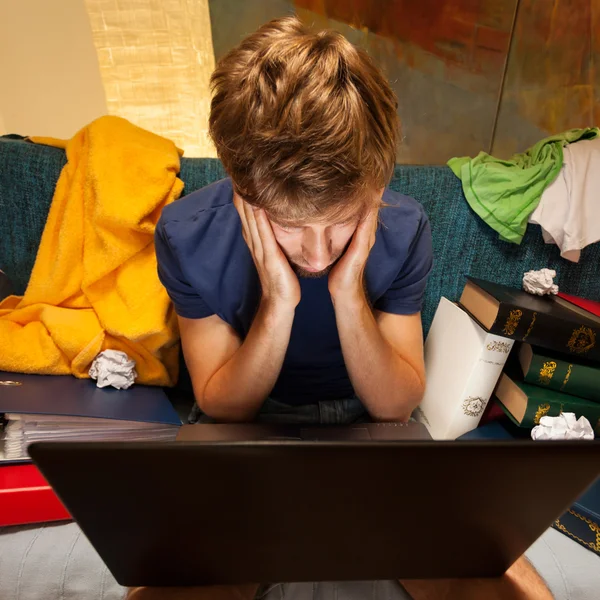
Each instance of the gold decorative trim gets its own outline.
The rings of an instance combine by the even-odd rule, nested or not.
[[[573,365],[569,363],[567,371],[566,376],[560,389],[560,391],[562,391],[568,382],[571,374]]]
[[[540,423],[540,419],[544,416],[549,412],[551,407],[549,403],[545,403],[539,405],[534,417],[534,424],[537,425]]]
[[[503,329],[503,333],[507,335],[513,335],[517,328],[521,317],[523,313],[520,309],[514,309],[510,311],[510,312],[507,320],[505,324]]]
[[[557,366],[557,363],[554,361],[545,361],[539,373],[539,377],[538,382],[542,385],[549,385],[551,381]]]
[[[558,529],[583,545],[600,554],[600,525],[569,508],[568,513],[574,516],[588,525],[590,529],[595,535],[595,543],[586,541],[572,533],[561,523],[559,519],[556,519],[555,524]]]
[[[592,542],[588,542],[579,537],[572,533],[561,523],[560,523],[559,519],[556,519],[555,524],[556,528],[570,537],[576,541],[594,551],[598,552],[596,545]]]
[[[533,315],[532,320],[522,341],[525,341],[531,332],[533,328],[537,316],[537,312],[533,312]]]
[[[572,335],[567,345],[571,352],[579,354],[584,354],[594,347],[596,342],[596,333],[589,327],[582,326],[573,331]]]
[[[0,380],[0,386],[21,386],[22,384],[22,382],[15,381],[9,380]]]
[[[507,354],[509,353],[512,346],[512,342],[505,342],[496,340],[487,344],[486,348],[490,351],[494,351],[501,352]]]

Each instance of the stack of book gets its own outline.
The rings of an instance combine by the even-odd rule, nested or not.
[[[36,441],[172,441],[176,437],[181,421],[165,393],[161,388],[137,385],[127,390],[118,390],[111,388],[98,388],[93,381],[69,376],[55,376],[33,375],[0,372],[0,412],[3,416],[0,429],[0,463],[4,461],[28,459],[27,446]]]
[[[413,416],[426,425],[434,439],[455,439],[477,427],[483,415],[498,411],[506,413],[521,428],[533,428],[543,415],[556,416],[564,412],[573,412],[578,416],[585,416],[600,434],[600,304],[562,294],[558,297],[537,297],[515,288],[469,277],[458,304],[442,297],[425,343],[426,391],[421,404]],[[494,394],[498,404],[487,403]]]
[[[29,444],[35,441],[136,441],[170,441],[175,440],[181,421],[164,391],[159,388],[136,385],[127,390],[98,388],[92,380],[82,380],[69,376],[30,375],[0,372],[0,526],[53,521],[71,518],[68,513],[45,480],[30,461],[27,451]]]
[[[425,344],[427,386],[424,400],[413,416],[425,423],[434,439],[507,439],[528,432],[544,415],[557,416],[563,412],[572,412],[589,420],[596,434],[600,436],[600,302],[594,302],[560,293],[558,297],[536,297],[520,290],[470,277],[457,305],[442,297]],[[600,556],[600,479],[553,524],[554,528]],[[496,412],[510,417],[478,428],[481,419]],[[519,427],[507,427],[509,419]],[[495,395],[494,403],[487,401]]]
[[[564,412],[573,412],[577,417],[584,416],[589,420],[596,434],[600,434],[600,304],[567,295],[537,297],[523,291],[469,277],[460,300],[461,305],[489,331],[519,342],[501,377],[495,390],[495,396],[505,413],[520,427],[530,429],[539,423],[542,416],[557,416]]]

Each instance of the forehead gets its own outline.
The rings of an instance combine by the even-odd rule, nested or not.
[[[358,222],[362,217],[365,211],[365,206],[359,206],[336,212],[317,219],[298,219],[288,218],[284,215],[275,214],[267,212],[268,219],[277,224],[288,227],[303,227],[307,228],[314,227],[323,227],[345,223]]]

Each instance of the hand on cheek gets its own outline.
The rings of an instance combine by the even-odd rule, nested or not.
[[[295,309],[300,300],[300,286],[297,278],[277,242],[270,224],[264,210],[255,208],[240,198],[234,197],[234,203],[240,217],[242,228],[242,234],[247,244],[255,264],[261,284],[263,300],[275,305]]]
[[[368,257],[375,241],[378,218],[378,210],[371,210],[359,223],[348,248],[330,273],[328,283],[329,291],[334,301],[346,298],[351,299],[359,298],[363,291],[363,283],[364,271]]]

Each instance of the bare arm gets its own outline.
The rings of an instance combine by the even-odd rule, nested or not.
[[[254,319],[248,334],[243,343],[231,327],[215,315],[202,319],[187,319],[179,317],[180,330],[184,356],[192,380],[195,398],[202,411],[216,420],[239,422],[252,420],[273,387],[281,369],[289,339],[294,312],[282,310],[263,301]]]
[[[502,577],[485,579],[458,579],[450,580],[446,579],[430,580],[402,580],[401,583],[414,600],[438,600],[442,599],[479,600],[553,600],[553,595],[537,572],[525,557],[521,557],[512,565]]]
[[[407,421],[414,409],[422,399],[425,383],[421,315],[395,315],[371,310],[364,296],[353,301],[338,301],[334,304],[343,355],[353,387],[373,419],[384,421]]]
[[[289,341],[296,307],[300,299],[300,288],[298,280],[278,245],[264,211],[257,211],[234,194],[234,202],[242,224],[242,232],[256,266],[262,289],[261,303],[243,343],[233,329],[216,315],[203,319],[194,320],[179,318],[181,336],[184,355],[192,381],[197,404],[206,415],[221,421],[247,421],[253,419],[273,387],[281,369]]]
[[[357,228],[349,248],[330,273],[328,284],[334,307],[344,360],[355,391],[374,419],[385,421],[406,421],[423,396],[425,383],[422,330],[420,314],[406,315],[396,315],[372,310],[368,303],[364,287],[364,268],[374,242],[377,223],[377,213],[372,212],[364,218]]]

